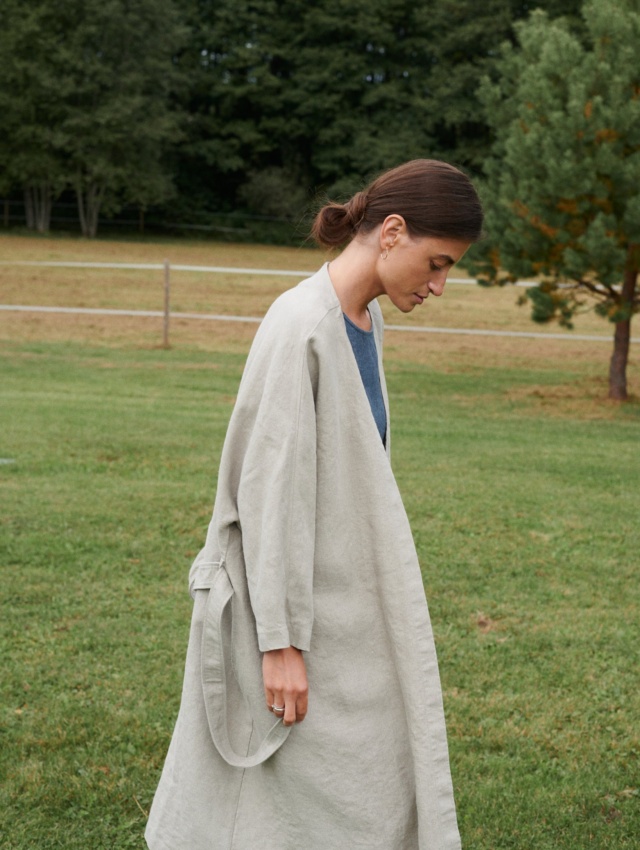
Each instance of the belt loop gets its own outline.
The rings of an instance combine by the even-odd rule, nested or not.
[[[290,733],[291,727],[285,727],[280,719],[271,727],[253,755],[241,756],[234,751],[230,741],[227,723],[227,697],[226,668],[224,654],[224,641],[222,625],[223,615],[234,594],[234,590],[228,575],[223,566],[218,563],[218,569],[214,577],[209,594],[203,627],[201,650],[201,673],[205,706],[209,727],[214,744],[224,760],[232,766],[242,768],[253,767],[267,760],[284,742]]]

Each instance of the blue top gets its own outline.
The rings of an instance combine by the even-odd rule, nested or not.
[[[367,331],[360,328],[344,315],[346,329],[362,379],[364,386],[381,439],[385,443],[387,426],[386,413],[381,387],[377,352],[373,330]]]

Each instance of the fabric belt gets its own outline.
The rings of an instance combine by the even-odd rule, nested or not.
[[[235,752],[230,741],[227,718],[229,709],[227,697],[227,676],[224,651],[223,615],[234,594],[234,589],[222,561],[208,562],[203,561],[193,565],[190,575],[189,590],[193,597],[196,590],[209,590],[203,626],[201,649],[201,675],[205,706],[210,732],[214,743],[221,757],[231,766],[242,768],[254,767],[264,762],[284,743],[292,727],[284,727],[281,717],[271,727],[253,754],[244,756]]]

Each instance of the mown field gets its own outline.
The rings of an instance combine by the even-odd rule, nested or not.
[[[636,850],[640,833],[640,665],[638,484],[640,480],[638,354],[633,350],[629,381],[637,398],[624,407],[604,401],[609,343],[389,333],[386,339],[386,364],[393,416],[395,469],[416,537],[438,645],[463,846],[469,850]],[[143,828],[177,711],[190,611],[185,574],[207,531],[221,444],[254,325],[174,320],[171,350],[160,349],[161,325],[157,319],[0,313],[0,460],[0,494],[1,645],[0,846],[5,850],[144,848]],[[0,237],[0,258],[157,262],[313,269],[323,260],[319,252],[226,245],[89,242]],[[158,273],[0,268],[0,302],[161,309],[162,281]],[[407,321],[438,326],[531,329],[526,312],[513,306],[517,293],[454,286]],[[198,276],[176,275],[175,309],[255,314],[293,279]],[[608,325],[584,315],[577,331],[608,335]]]

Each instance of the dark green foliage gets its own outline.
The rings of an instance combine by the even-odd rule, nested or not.
[[[70,0],[59,9],[60,29],[66,36],[64,71],[71,94],[66,103],[66,113],[62,128],[70,181],[84,206],[85,222],[82,229],[89,235],[95,235],[99,205],[114,211],[122,202],[134,202],[144,207],[164,199],[171,189],[169,176],[162,162],[167,143],[177,140],[177,115],[169,104],[177,79],[171,58],[182,42],[183,32],[173,0]]]
[[[71,0],[62,4],[41,0],[28,4],[5,0],[0,35],[0,110],[4,127],[0,139],[0,185],[5,191],[15,186],[39,188],[50,198],[69,185],[78,195],[83,233],[95,236],[98,210],[114,211],[126,202],[144,206],[166,199],[172,184],[163,158],[168,144],[177,142],[177,114],[170,101],[178,79],[172,58],[185,36],[173,0]]]
[[[479,3],[475,0],[440,0],[434,3],[421,4],[420,17],[428,28],[430,45],[431,63],[425,70],[429,94],[429,122],[437,154],[479,172],[490,149],[493,125],[491,120],[487,121],[478,99],[478,87],[482,76],[493,69],[500,45],[504,42],[515,43],[514,25],[528,16],[533,8],[543,8],[551,17],[564,16],[574,29],[579,28],[579,11],[583,0],[541,0],[533,5],[515,0],[489,0]]]
[[[43,231],[48,229],[51,199],[60,193],[65,183],[65,167],[61,141],[61,126],[64,119],[65,87],[59,76],[56,61],[59,39],[53,4],[25,4],[15,0],[3,0],[0,30],[0,193],[17,186],[29,194],[36,193],[39,202],[29,225]]]
[[[413,4],[405,0],[393,0],[382,15],[375,2],[330,0],[317,5],[291,0],[276,4],[269,0],[240,4],[226,0],[191,5],[192,37],[189,50],[181,59],[191,82],[186,110],[192,115],[185,157],[205,166],[228,198],[245,181],[247,173],[279,167],[305,188],[320,185],[350,189],[366,175],[396,161],[428,153],[432,146],[428,135],[424,72],[429,59],[427,39]]]
[[[404,0],[321,0],[317,4],[296,0],[122,0],[19,3],[5,0],[0,47],[0,86],[6,135],[0,141],[0,180],[6,191],[34,181],[51,195],[64,185],[78,191],[85,232],[95,231],[97,209],[113,212],[125,201],[146,207],[166,200],[176,175],[177,198],[171,201],[171,217],[207,224],[207,213],[232,211],[237,205],[258,214],[293,216],[318,193],[347,195],[379,171],[412,157],[439,156],[478,171],[489,150],[492,130],[477,102],[479,78],[494,66],[501,41],[514,41],[514,23],[530,14],[530,5],[512,0],[488,0],[480,7],[471,0],[437,0],[417,3]],[[567,15],[575,26],[579,0],[539,0],[550,15]]]
[[[500,42],[513,36],[513,22],[529,14],[529,6],[509,0],[491,0],[480,9],[471,0],[413,3],[408,0],[326,0],[312,4],[298,0],[238,2],[234,0],[181,0],[190,24],[191,38],[179,61],[190,82],[184,108],[190,117],[180,155],[180,188],[213,205],[243,203],[247,192],[237,192],[249,175],[279,169],[310,193],[320,190],[339,196],[356,190],[374,173],[413,157],[438,156],[478,169],[489,149],[490,131],[477,102],[477,88],[482,72],[494,62]],[[554,14],[577,14],[578,0],[540,3]]]
[[[308,200],[306,191],[286,168],[270,167],[262,170],[248,173],[246,182],[238,190],[238,198],[242,205],[251,212],[276,217],[287,218],[302,214]]]
[[[573,328],[571,320],[573,316],[573,299],[547,284],[542,285],[528,289],[524,298],[531,301],[531,315],[533,320],[539,323],[546,323],[557,316],[561,325],[568,328]]]

